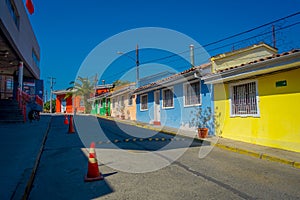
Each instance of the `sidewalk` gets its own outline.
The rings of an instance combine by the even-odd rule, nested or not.
[[[51,116],[42,116],[40,120],[41,121],[37,121],[22,123],[0,124],[0,130],[1,136],[0,143],[1,147],[0,156],[1,163],[0,168],[0,199],[21,199],[26,190],[28,190],[28,185],[33,179],[34,169],[37,164],[38,156],[40,156],[41,149],[46,138],[48,128],[51,120]]]
[[[127,120],[123,120],[111,117],[98,116],[98,117],[110,120],[114,120],[118,122],[132,125],[161,132],[172,135],[179,134],[185,137],[194,138],[204,142],[211,145],[214,145],[219,148],[250,156],[256,157],[260,159],[267,160],[280,163],[289,165],[296,168],[300,168],[300,153],[285,150],[269,147],[238,141],[214,136],[204,139],[197,138],[196,133],[191,131],[178,131],[178,129],[170,127],[166,127],[153,125],[141,122]]]

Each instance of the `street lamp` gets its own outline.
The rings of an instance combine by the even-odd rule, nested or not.
[[[123,55],[129,58],[135,62],[136,64],[136,88],[140,87],[139,86],[139,52],[138,45],[136,45],[136,58],[134,58],[128,55],[118,51],[117,54]]]

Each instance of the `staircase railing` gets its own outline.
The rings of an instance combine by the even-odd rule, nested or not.
[[[26,122],[26,105],[30,100],[30,95],[29,95],[23,91],[19,89],[18,88],[17,95],[17,99],[19,107],[22,111],[23,117],[23,121]]]
[[[38,105],[43,106],[43,102],[42,98],[40,98],[37,94],[35,97],[35,101]]]

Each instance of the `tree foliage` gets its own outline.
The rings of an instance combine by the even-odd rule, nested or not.
[[[50,112],[50,101],[48,101],[44,103],[44,112]],[[56,110],[56,100],[54,100],[56,99],[52,100],[52,112],[53,114]]]
[[[93,77],[92,81],[87,77],[82,77],[78,76],[77,80],[75,81],[70,82],[71,85],[73,85],[66,90],[70,91],[66,96],[65,98],[67,98],[71,96],[79,96],[82,98],[85,108],[85,113],[90,113],[92,105],[90,104],[92,103],[87,100],[95,93],[95,87],[97,83],[97,78]]]

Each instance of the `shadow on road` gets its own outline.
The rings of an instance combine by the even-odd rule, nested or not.
[[[86,149],[85,148],[77,134],[67,134],[68,126],[63,124],[64,116],[53,116],[52,122],[44,149],[30,194],[29,199],[93,199],[115,192],[106,180],[90,182],[84,182],[84,177],[87,173],[88,167],[88,160],[82,149]],[[116,171],[103,173],[100,169],[103,167],[99,167],[101,172],[104,177],[112,176],[117,173]]]
[[[194,147],[199,147],[205,145],[201,141],[190,138],[179,136],[171,135],[156,131],[138,127],[109,120],[99,119],[99,123],[104,133],[109,140],[120,148],[125,149],[129,145],[124,145],[124,143],[137,143],[151,147],[150,150],[155,151],[162,149],[167,150],[179,148]],[[99,145],[102,142],[98,142]]]

